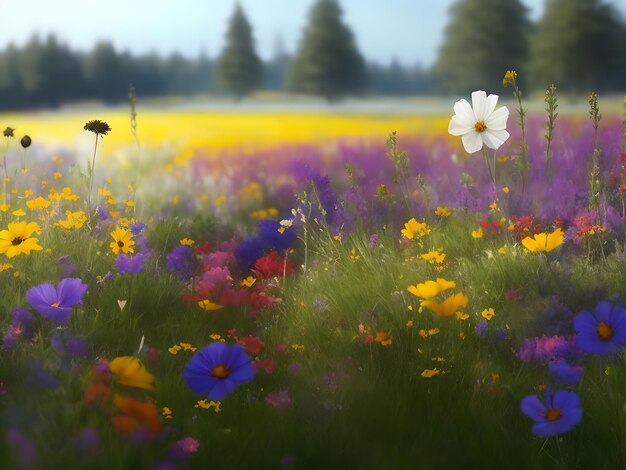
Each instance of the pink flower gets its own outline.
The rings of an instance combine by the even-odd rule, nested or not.
[[[269,405],[275,408],[284,409],[291,405],[291,400],[289,396],[288,391],[284,390],[277,392],[272,392],[265,396],[265,402]]]

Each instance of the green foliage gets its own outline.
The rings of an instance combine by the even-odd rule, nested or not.
[[[231,18],[226,37],[226,44],[216,64],[216,76],[221,87],[234,95],[236,99],[242,98],[260,85],[263,73],[262,64],[255,51],[251,25],[248,21],[241,6],[237,4]]]
[[[322,96],[331,101],[344,95],[358,93],[363,90],[367,82],[367,76],[364,61],[356,46],[352,32],[342,21],[342,11],[337,0],[318,0],[311,9],[309,16],[309,22],[302,37],[297,54],[293,60],[288,81],[291,89],[310,94]]]
[[[445,38],[435,65],[435,72],[440,82],[441,91],[464,94],[474,90],[483,89],[489,91],[498,91],[501,87],[501,77],[506,70],[522,70],[528,55],[528,36],[530,25],[527,16],[527,10],[520,0],[458,0],[451,9],[451,19],[445,31]]]
[[[623,87],[624,59],[624,26],[617,11],[603,0],[547,0],[544,16],[539,21],[531,42],[530,74],[534,88],[544,88],[550,83],[558,83],[560,90],[570,92],[587,92],[593,89],[600,91]]]

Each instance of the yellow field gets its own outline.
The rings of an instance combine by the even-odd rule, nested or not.
[[[209,155],[224,149],[253,149],[273,147],[286,144],[317,142],[339,137],[352,137],[385,138],[392,130],[407,135],[423,134],[428,135],[445,135],[450,116],[364,115],[305,113],[243,113],[140,111],[137,118],[139,140],[142,148],[170,147],[179,151],[183,149],[202,149]],[[103,152],[106,154],[135,143],[131,132],[129,115],[120,111],[105,110],[94,112],[33,113],[29,114],[0,114],[0,127],[10,126],[16,128],[16,136],[30,135],[35,143],[40,142],[73,148],[93,145],[93,134],[83,131],[82,127],[88,120],[99,119],[108,122],[113,131],[103,140]]]

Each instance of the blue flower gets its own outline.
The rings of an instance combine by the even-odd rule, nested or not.
[[[267,246],[266,241],[260,237],[255,237],[242,241],[236,249],[235,252],[237,259],[243,268],[249,269],[255,265],[257,259],[261,258]]]
[[[562,359],[549,362],[548,365],[551,374],[558,382],[569,385],[575,385],[580,381],[583,371],[583,367],[579,366],[571,365]]]
[[[169,270],[175,274],[182,280],[186,280],[192,277],[195,272],[196,265],[194,251],[190,246],[184,245],[178,245],[166,257],[166,263]]]
[[[123,254],[119,254],[116,259],[116,267],[120,273],[142,273],[145,267],[145,263],[150,255],[143,253],[136,253],[133,257]]]
[[[615,351],[626,343],[626,310],[619,306],[606,301],[603,301],[598,303],[593,313],[588,311],[581,311],[574,319],[574,325],[576,332],[576,343],[583,350],[590,353],[599,354],[604,354]]]
[[[282,227],[279,222],[269,219],[259,221],[258,226],[257,226],[259,237],[278,250],[284,250],[291,247],[296,240],[297,232],[294,227]]]
[[[88,286],[81,281],[83,280],[76,278],[66,278],[61,281],[56,288],[51,283],[45,283],[28,290],[25,295],[27,301],[43,316],[52,320],[58,325],[62,326],[67,324],[71,313],[74,306],[81,303]]]
[[[230,345],[220,342],[214,342],[194,354],[191,360],[184,370],[184,377],[190,389],[195,393],[202,395],[207,395],[208,399],[218,401],[223,399],[240,385],[251,381],[254,377],[256,372],[244,348],[240,344]]]
[[[558,391],[552,396],[549,390],[546,390],[545,403],[542,403],[537,396],[533,395],[526,396],[520,403],[520,408],[523,413],[535,422],[532,429],[533,433],[541,437],[547,437],[566,433],[582,420],[582,412],[580,399],[576,393],[565,391]]]

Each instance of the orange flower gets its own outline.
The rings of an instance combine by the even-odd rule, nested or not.
[[[120,433],[126,435],[135,431],[141,427],[145,427],[149,430],[152,437],[156,436],[162,429],[163,425],[160,419],[155,404],[151,402],[142,402],[130,397],[115,395],[114,401],[121,414],[112,417],[112,424],[114,429]]]

